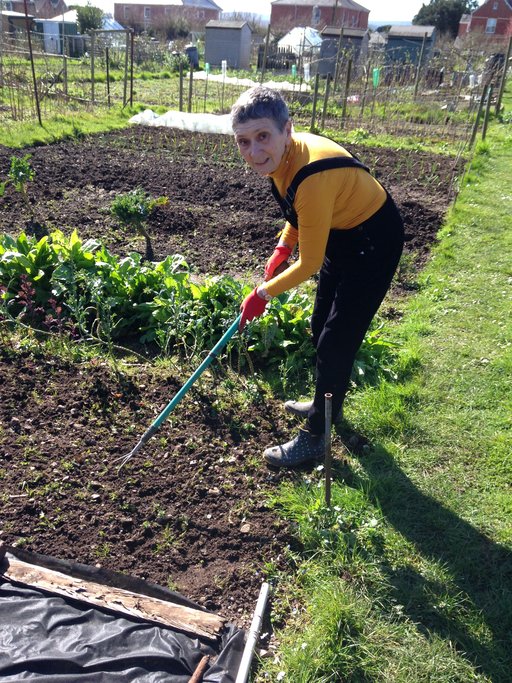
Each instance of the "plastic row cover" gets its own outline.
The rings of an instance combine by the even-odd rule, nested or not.
[[[235,681],[243,650],[244,632],[231,625],[226,626],[217,644],[162,626],[140,621],[12,582],[0,576],[0,681],[36,681],[40,683],[187,683],[203,657],[210,654],[211,662],[202,677],[203,683],[231,683]],[[200,609],[197,605],[170,590],[124,575],[17,550],[16,558],[80,578]]]

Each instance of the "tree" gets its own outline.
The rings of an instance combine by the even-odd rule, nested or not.
[[[89,4],[85,6],[77,6],[75,7],[77,14],[78,31],[82,34],[88,33],[92,30],[97,30],[101,29],[103,25],[104,13],[101,9],[94,7]]]
[[[412,23],[415,25],[429,25],[434,26],[440,34],[449,34],[454,38],[457,36],[459,24],[461,18],[463,14],[468,14],[475,10],[478,6],[478,0],[431,0],[428,5],[423,4],[417,15],[413,19]]]

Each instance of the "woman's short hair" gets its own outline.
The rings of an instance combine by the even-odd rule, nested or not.
[[[268,118],[274,121],[280,132],[284,130],[286,124],[289,119],[289,113],[287,105],[283,98],[279,92],[270,88],[263,86],[254,86],[243,93],[233,105],[231,109],[231,121],[233,129],[237,125],[255,119]]]

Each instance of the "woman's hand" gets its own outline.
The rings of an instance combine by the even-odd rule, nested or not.
[[[268,260],[265,266],[264,276],[264,280],[267,281],[278,275],[288,267],[288,259],[293,251],[285,245],[278,245],[271,256]]]
[[[249,322],[263,314],[268,300],[267,298],[263,298],[258,292],[258,288],[255,288],[244,300],[240,308],[242,315],[239,327],[239,331],[243,330],[247,322]]]

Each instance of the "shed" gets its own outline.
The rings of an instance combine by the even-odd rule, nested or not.
[[[250,65],[252,31],[247,21],[226,21],[210,20],[205,27],[205,62],[215,66],[220,66],[223,60],[226,60],[228,67],[238,69],[248,69]]]
[[[329,73],[334,75],[338,53],[339,47],[343,53],[350,56],[355,64],[362,60],[366,59],[368,53],[369,37],[369,31],[364,29],[360,29],[325,27],[321,34],[322,41],[320,49],[320,54],[318,68],[318,73],[324,77]]]
[[[26,31],[26,17],[24,13],[8,10],[2,10],[0,13],[0,25],[2,33],[9,33],[13,35],[18,32],[22,32]],[[30,14],[27,17],[31,26],[35,16]]]
[[[423,43],[425,42],[422,60],[422,65],[429,61],[431,51],[435,43],[436,37],[436,30],[434,26],[424,26],[420,25],[408,26],[396,25],[398,26],[392,26],[388,33],[388,37],[385,51],[387,62],[395,62],[417,64],[419,60]]]
[[[70,56],[78,56],[82,53],[82,49],[77,47],[77,41],[78,31],[76,10],[70,10],[59,17],[55,17],[50,19],[37,19],[35,23],[35,30],[41,34],[43,39],[44,51],[53,54],[63,54],[63,36],[66,41],[66,53]],[[80,39],[80,45],[82,45],[82,39]]]

